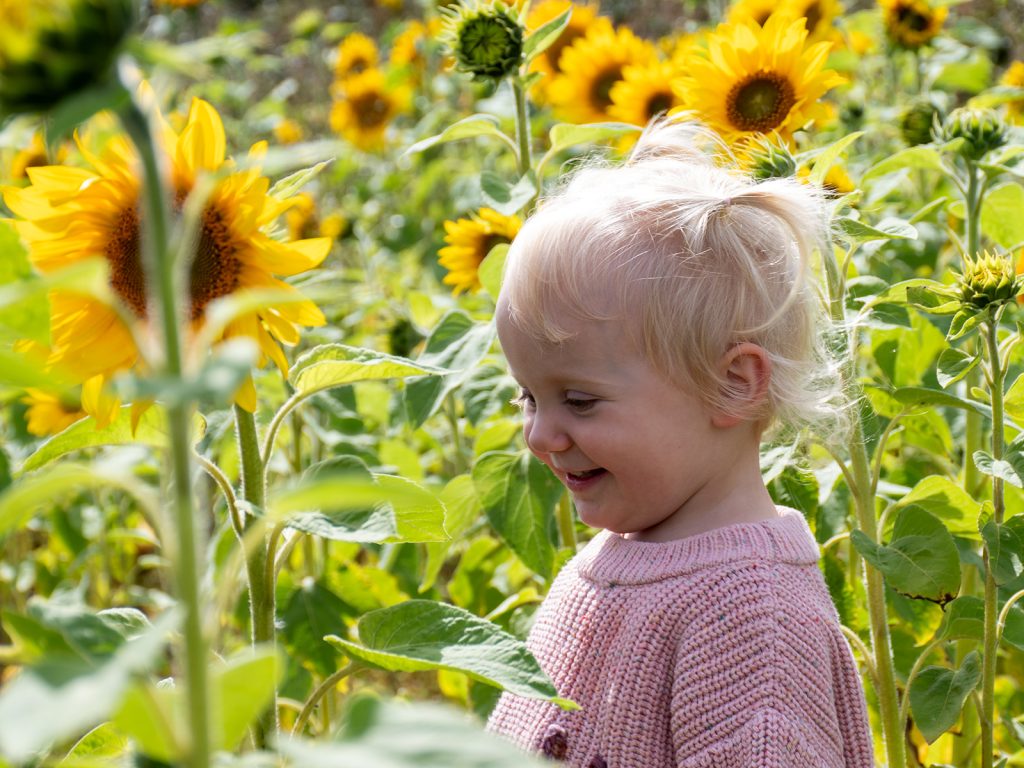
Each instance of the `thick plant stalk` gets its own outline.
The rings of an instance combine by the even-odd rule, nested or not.
[[[900,719],[899,703],[889,630],[883,578],[881,573],[869,563],[864,562],[872,657],[883,737],[889,768],[904,768],[907,764],[904,733]],[[864,437],[862,422],[858,415],[854,420],[849,442],[851,491],[854,500],[857,526],[873,542],[879,542],[870,459]],[[840,274],[837,262],[830,254],[823,254],[823,264],[827,282],[830,315],[833,322],[841,327],[845,324],[844,276]],[[844,379],[848,387],[854,386],[856,361],[851,353],[845,366]]]
[[[532,160],[530,142],[530,128],[526,90],[520,77],[515,75],[511,79],[514,94],[516,111],[516,136],[518,148],[518,171],[521,176],[525,175],[532,167]]]
[[[271,556],[268,538],[259,519],[252,514],[246,514],[243,528],[246,535],[241,543],[245,550],[248,589],[250,601],[251,635],[253,645],[275,642],[275,599],[273,578],[274,570],[268,567]],[[237,436],[240,451],[243,497],[251,509],[261,512],[265,505],[265,476],[254,415],[236,404],[235,409]],[[277,732],[276,692],[271,703],[253,725],[254,740],[258,748],[265,748]]]
[[[982,671],[981,751],[983,768],[992,768],[994,761],[994,735],[995,713],[994,685],[996,675],[998,648],[997,616],[998,612],[998,595],[988,545],[984,549],[985,577],[984,614],[984,653]],[[998,312],[984,326],[984,340],[987,346],[991,383],[992,426],[991,453],[994,461],[1002,460],[1004,449],[1004,425],[1003,382],[1005,374],[1001,364],[998,337]],[[993,522],[1002,525],[1005,509],[1002,478],[992,475]]]
[[[176,539],[176,565],[174,571],[178,598],[185,608],[184,633],[184,672],[190,734],[187,764],[190,768],[208,768],[210,762],[209,701],[206,640],[202,627],[202,607],[199,594],[200,528],[196,525],[191,488],[190,441],[191,402],[172,402],[166,407],[169,431],[169,444],[173,487],[170,502]],[[150,301],[161,330],[164,349],[164,373],[170,380],[181,380],[183,369],[179,331],[180,323],[174,266],[169,247],[169,210],[153,137],[147,117],[131,97],[119,110],[120,119],[137,149],[143,165],[143,251],[147,275],[152,286]]]

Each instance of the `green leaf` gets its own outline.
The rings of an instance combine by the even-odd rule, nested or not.
[[[876,240],[917,239],[917,230],[907,222],[897,219],[885,219],[876,226],[871,226],[861,221],[848,217],[840,217],[838,221],[841,230],[854,242],[862,243]]]
[[[571,4],[566,10],[528,35],[523,44],[523,54],[527,65],[538,55],[546,50],[555,42],[565,29],[570,20],[572,9]]]
[[[941,155],[937,149],[928,145],[918,145],[898,152],[880,161],[866,171],[861,179],[865,182],[872,178],[884,175],[907,168],[944,171]]]
[[[289,380],[298,395],[307,396],[330,388],[362,381],[442,375],[447,371],[427,364],[366,349],[333,343],[318,346],[301,356],[295,363],[289,375]]]
[[[169,632],[178,622],[178,613],[171,611],[161,616],[147,634],[121,646],[115,654],[98,666],[63,660],[45,661],[41,664],[23,669],[19,675],[5,685],[0,695],[0,752],[15,763],[26,761],[35,753],[55,742],[71,738],[103,721],[115,710],[134,676],[146,672],[159,660]]]
[[[497,300],[503,279],[504,268],[510,246],[506,243],[498,243],[491,249],[478,268],[478,277],[483,287],[492,298]]]
[[[438,409],[448,395],[473,375],[475,368],[488,352],[494,339],[495,329],[493,323],[478,323],[464,312],[456,310],[444,315],[428,337],[423,352],[416,362],[430,366],[439,366],[447,369],[444,378],[419,379],[408,383],[405,392],[405,409],[407,417],[412,425],[418,427]]]
[[[517,146],[513,140],[500,129],[498,118],[488,114],[474,114],[451,125],[441,133],[417,142],[408,148],[403,154],[407,155],[421,152],[438,144],[482,136],[488,136],[500,139],[508,145],[514,152],[518,152]]]
[[[958,551],[951,535],[938,519],[919,507],[909,506],[899,511],[894,527],[892,539],[888,545],[875,544],[860,530],[851,532],[851,540],[859,553],[885,576],[886,581],[894,590],[911,598],[928,600],[942,605],[954,599],[959,589],[961,577]]]
[[[1024,208],[1024,187],[1017,183],[1006,183],[990,189],[984,196],[981,209],[981,227],[983,232],[1002,248],[1018,247],[1024,240],[1024,215],[1020,215]]]
[[[1018,423],[1024,423],[1024,373],[1017,376],[1013,383],[1004,395],[1004,407],[1005,413],[1012,419]]]
[[[937,378],[940,385],[944,389],[961,380],[980,363],[980,356],[968,354],[960,349],[950,347],[942,352],[937,361]]]
[[[326,678],[337,669],[337,653],[322,639],[327,635],[347,632],[343,615],[352,613],[352,609],[321,580],[304,579],[278,614],[282,626],[281,631],[289,655]]]
[[[979,402],[962,398],[943,391],[931,389],[924,387],[902,387],[892,391],[891,396],[899,402],[905,405],[932,405],[957,408],[963,410],[974,411],[991,418],[991,410],[989,406]]]
[[[97,429],[95,419],[91,417],[80,420],[51,438],[26,459],[18,474],[32,472],[69,453],[99,446],[140,444],[163,449],[169,444],[165,411],[159,407],[152,407],[145,411],[139,419],[138,426],[133,436],[131,426],[131,406],[126,405],[121,408],[111,423],[102,429]],[[193,442],[199,441],[205,431],[205,419],[197,413],[193,418]]]
[[[7,488],[0,496],[0,539],[12,530],[22,527],[38,511],[52,509],[64,495],[90,489],[114,487],[129,492],[154,518],[161,505],[155,489],[145,484],[124,469],[97,462],[87,463],[59,463],[22,478]]]
[[[847,148],[855,141],[863,135],[864,131],[858,131],[847,135],[834,142],[815,154],[813,168],[808,178],[814,185],[822,185],[828,172]]]
[[[964,489],[947,477],[939,475],[929,475],[918,482],[911,491],[900,499],[897,503],[898,508],[918,506],[941,520],[950,532],[959,536],[977,537],[977,528],[975,520],[979,504]]]
[[[59,763],[62,768],[115,768],[123,764],[123,757],[129,750],[131,746],[129,739],[110,722],[98,726],[82,737]]]
[[[987,548],[988,558],[994,579],[999,586],[1016,581],[1024,572],[1024,515],[1017,514],[998,525],[994,520],[988,521],[982,528],[981,534]]]
[[[43,344],[49,344],[49,306],[44,296],[42,301],[30,295],[19,301],[14,301],[0,307],[0,338],[13,339],[28,338]],[[8,286],[8,290],[17,291],[19,287],[31,285],[31,281],[25,280],[33,275],[33,271],[24,248],[17,233],[7,222],[0,220],[0,285]]]
[[[942,624],[936,633],[936,637],[952,640],[959,639],[971,639],[982,640],[984,632],[984,602],[981,598],[973,596],[960,596],[946,606]]]
[[[511,216],[517,213],[529,203],[538,194],[536,178],[532,172],[528,172],[513,184],[509,184],[499,175],[490,171],[484,171],[480,176],[481,191],[483,195],[483,204],[506,216]]]
[[[549,133],[550,148],[545,154],[538,165],[538,176],[543,167],[560,152],[570,147],[581,144],[596,142],[612,138],[617,138],[626,134],[639,132],[641,128],[635,125],[615,122],[600,122],[578,125],[574,124],[560,123],[552,127]]]
[[[806,516],[811,516],[815,514],[818,508],[818,500],[819,486],[816,475],[806,468],[789,465],[769,484],[769,490],[774,501],[779,504],[798,510]]]
[[[276,182],[266,194],[281,199],[286,199],[292,197],[307,184],[326,169],[332,160],[328,159],[297,171]]]
[[[438,704],[385,701],[366,694],[353,698],[338,736],[332,741],[279,740],[278,750],[293,768],[337,768],[341,766],[371,766],[375,768],[542,768],[548,763],[511,747],[507,740],[487,732],[464,713]]]
[[[433,586],[440,571],[443,566],[452,544],[462,539],[465,533],[483,512],[471,476],[466,473],[452,478],[441,492],[440,497],[445,507],[445,529],[451,538],[450,542],[430,543],[426,545],[428,558],[419,587],[421,593]]]
[[[95,84],[77,91],[72,95],[61,100],[49,113],[48,138],[51,142],[69,136],[76,128],[98,112],[106,110],[114,112],[126,105],[132,96],[116,77],[107,77]]]
[[[349,656],[392,671],[449,670],[461,672],[473,678],[524,697],[559,701],[556,690],[524,643],[494,624],[458,607],[430,600],[410,600],[394,606],[367,613],[358,621],[358,644],[337,636],[328,636],[327,641]]]
[[[973,331],[980,323],[984,319],[984,315],[972,309],[961,308],[953,317],[946,338],[950,342],[964,337]]]
[[[999,478],[1019,488],[1024,488],[1024,454],[1017,451],[1008,453],[1004,459],[997,460],[985,451],[976,451],[973,455],[974,463],[980,472],[988,476]]]
[[[977,652],[973,651],[965,657],[961,667],[955,671],[941,667],[931,666],[924,668],[910,684],[910,707],[915,722],[928,743],[933,743],[956,723],[965,701],[981,679],[981,662]]]
[[[248,727],[270,702],[285,666],[272,647],[260,647],[255,649],[247,649],[231,659],[225,665],[214,667],[211,683],[211,702],[214,714],[214,739],[213,748],[217,750],[235,750],[247,732]]]
[[[972,50],[970,56],[963,60],[951,61],[944,66],[935,79],[932,86],[940,91],[949,92],[963,92],[971,94],[977,94],[984,90],[991,83],[993,64],[988,55],[978,50]]]
[[[119,706],[112,716],[112,722],[134,741],[138,750],[152,759],[172,763],[180,759],[177,744],[182,743],[185,727],[179,705],[180,697],[173,688],[159,688],[147,682],[137,681],[128,688]]]
[[[551,578],[555,552],[556,532],[554,509],[563,492],[562,486],[549,470],[529,452],[491,452],[480,457],[473,469],[472,476],[481,502],[494,529],[525,564],[546,579]]]

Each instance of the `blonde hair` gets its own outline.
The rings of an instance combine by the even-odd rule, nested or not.
[[[755,182],[734,166],[720,162],[724,149],[708,130],[692,123],[657,120],[646,128],[625,165],[585,163],[555,195],[544,200],[513,241],[508,257],[501,298],[514,325],[536,339],[557,344],[572,338],[570,329],[558,319],[625,321],[634,341],[658,371],[720,412],[736,413],[738,404],[718,363],[734,344],[750,341],[764,349],[771,363],[770,383],[760,410],[737,414],[776,426],[816,425],[833,431],[842,424],[844,409],[835,362],[830,359],[821,332],[828,327],[809,263],[816,249],[829,248],[827,207],[821,191],[790,178]]]

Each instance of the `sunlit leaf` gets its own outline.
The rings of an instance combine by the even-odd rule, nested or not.
[[[527,65],[535,57],[546,50],[555,42],[565,29],[569,22],[572,12],[572,5],[557,16],[536,29],[525,38],[523,48],[523,54]]]
[[[339,344],[326,344],[314,348],[300,357],[292,368],[289,379],[297,394],[308,395],[334,387],[362,381],[442,375],[448,371],[432,365],[366,349]]]
[[[945,389],[964,378],[967,374],[977,366],[980,361],[980,356],[969,354],[960,349],[951,347],[943,351],[940,355],[937,362],[937,378],[941,387]]]
[[[998,525],[994,520],[988,521],[983,527],[981,533],[986,545],[990,565],[994,579],[999,586],[1018,580],[1024,573],[1024,515],[1017,514]]]
[[[976,520],[979,504],[959,485],[947,477],[939,475],[929,475],[918,482],[911,491],[897,502],[898,507],[918,506],[941,520],[948,530],[955,535],[978,538]]]
[[[528,698],[558,700],[556,690],[523,642],[492,623],[458,607],[429,600],[411,600],[366,614],[357,622],[358,643],[332,635],[327,640],[349,656],[389,670],[404,671],[445,669],[462,672],[475,679]]]
[[[981,226],[983,232],[1002,248],[1010,248],[1024,243],[1024,215],[1020,215],[1024,208],[1024,186],[1017,183],[1006,183],[993,188],[986,193],[981,208]]]
[[[460,120],[452,124],[441,133],[417,142],[408,148],[404,154],[412,154],[420,152],[439,144],[481,136],[487,136],[496,138],[502,141],[514,151],[518,151],[517,146],[513,140],[500,129],[498,119],[488,114],[475,114]]]
[[[979,471],[986,475],[998,478],[1019,488],[1024,488],[1024,454],[1018,451],[1008,453],[1004,459],[996,459],[984,451],[976,451],[973,456],[974,462]]]
[[[977,685],[981,678],[981,662],[978,653],[972,651],[964,659],[959,669],[955,670],[933,666],[925,667],[910,684],[910,705],[915,723],[928,742],[932,743],[955,724],[960,715],[964,702]]]
[[[862,178],[864,182],[876,177],[907,168],[916,168],[940,171],[944,170],[941,155],[937,149],[928,145],[919,145],[902,150],[885,158],[868,169],[864,174]]]

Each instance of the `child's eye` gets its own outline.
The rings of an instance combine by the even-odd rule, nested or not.
[[[522,389],[517,397],[513,398],[510,402],[512,405],[524,410],[528,409],[534,405],[534,399],[531,393],[527,389]]]
[[[597,401],[595,399],[585,398],[580,398],[567,396],[564,402],[569,408],[579,413],[588,411],[594,406]]]

